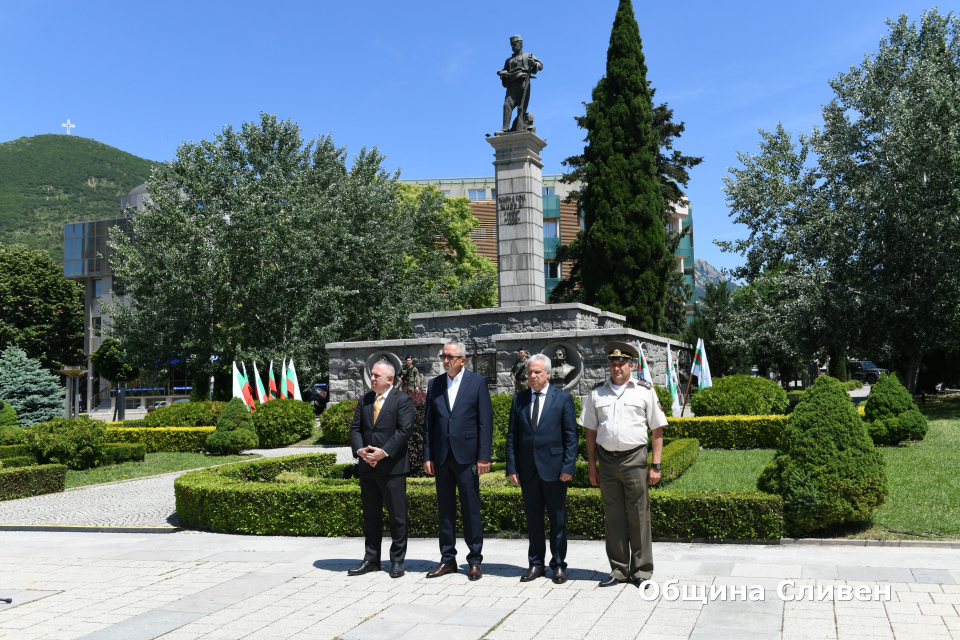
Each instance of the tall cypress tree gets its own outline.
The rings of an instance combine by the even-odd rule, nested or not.
[[[587,131],[583,176],[585,183],[580,200],[584,212],[586,229],[582,239],[581,281],[584,302],[627,316],[628,326],[645,331],[658,331],[663,315],[666,290],[674,260],[666,245],[666,230],[663,222],[664,200],[657,176],[657,160],[660,142],[654,123],[654,113],[639,29],[630,0],[620,0],[611,35],[605,75],[594,89],[582,123]]]

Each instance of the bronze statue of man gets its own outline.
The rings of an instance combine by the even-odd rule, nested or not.
[[[530,79],[543,68],[543,63],[532,54],[522,51],[523,42],[521,35],[515,35],[510,38],[513,55],[507,59],[502,70],[497,72],[506,90],[503,112],[503,128],[495,135],[502,135],[512,131],[517,132],[532,129],[532,115],[527,114],[530,90]],[[517,116],[511,128],[511,118],[514,109],[517,109]]]

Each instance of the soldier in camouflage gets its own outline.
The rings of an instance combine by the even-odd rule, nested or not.
[[[521,347],[518,351],[519,356],[512,366],[511,374],[511,378],[514,384],[516,395],[528,388],[527,366],[528,358],[525,350]]]
[[[405,360],[405,364],[402,368],[399,376],[400,381],[401,391],[417,393],[423,388],[422,377],[419,371],[413,364],[413,357],[408,355]]]

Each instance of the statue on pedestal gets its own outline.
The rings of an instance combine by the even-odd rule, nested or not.
[[[521,35],[515,35],[510,38],[513,55],[507,59],[502,70],[497,72],[506,90],[503,112],[503,129],[494,135],[504,135],[509,133],[526,131],[535,132],[533,124],[533,115],[527,112],[530,90],[530,81],[543,67],[543,63],[532,54],[522,51],[523,42]],[[517,115],[511,126],[511,119],[514,109],[518,110]]]
[[[552,362],[552,370],[550,376],[550,384],[564,390],[568,375],[576,369],[567,362],[566,351],[561,347],[557,347]]]

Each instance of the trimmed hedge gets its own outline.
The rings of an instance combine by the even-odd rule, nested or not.
[[[664,446],[661,457],[661,482],[656,486],[660,487],[676,479],[698,460],[700,447],[699,442],[694,438],[675,440]],[[585,488],[592,487],[589,478],[589,462],[577,461],[574,476],[570,483],[570,487]]]
[[[347,445],[350,441],[350,428],[358,400],[346,400],[333,405],[328,405],[319,418],[322,436],[327,442]]]
[[[313,406],[309,403],[293,399],[276,399],[257,406],[256,410],[252,414],[253,423],[260,447],[267,448],[282,447],[299,441],[312,435],[314,422]]]
[[[17,457],[13,457],[0,459],[0,468],[16,468],[37,465],[37,460],[32,456],[21,456]]]
[[[67,467],[63,465],[43,465],[6,469],[0,469],[0,500],[14,499],[64,491]]]
[[[103,462],[103,449],[106,442],[106,428],[103,423],[83,417],[67,419],[57,418],[29,427],[25,432],[25,443],[30,449],[30,453],[43,463],[64,464],[72,469],[79,470],[96,467]]]
[[[214,431],[216,427],[157,428],[107,428],[107,438],[112,443],[139,443],[145,445],[148,453],[163,452],[196,452],[203,451],[208,436]]]
[[[767,415],[765,416],[714,416],[687,418],[669,418],[667,426],[664,430],[664,435],[673,438],[696,438],[703,448],[732,449],[776,448],[781,436],[789,421],[789,415]]]
[[[140,462],[144,461],[147,450],[146,445],[138,443],[108,443],[104,448],[104,464],[117,464],[129,461],[136,461]]]
[[[33,455],[31,449],[28,445],[18,445],[0,446],[0,460],[8,458],[27,456]]]
[[[217,424],[218,416],[214,414],[211,402],[178,402],[152,411],[143,419],[146,427],[155,428],[211,426]]]
[[[712,386],[693,395],[691,399],[691,407],[695,415],[702,417],[708,416],[754,415],[787,414],[789,405],[786,393],[778,384],[766,378],[738,374],[716,378]]]
[[[184,526],[203,530],[266,535],[362,536],[362,510],[359,485],[355,480],[320,479],[309,482],[272,482],[280,473],[324,466],[334,473],[333,454],[307,454],[276,459],[261,460],[183,474],[175,480],[177,514]],[[758,539],[778,539],[783,533],[782,503],[779,497],[760,493],[688,492],[660,490],[650,493],[654,535],[659,538]],[[484,486],[482,492],[481,508],[485,532],[525,531],[526,523],[520,490],[512,487]],[[570,488],[567,497],[568,534],[598,539],[604,536],[603,508],[599,489]],[[418,481],[407,481],[409,535],[434,536],[438,534],[436,490]]]

